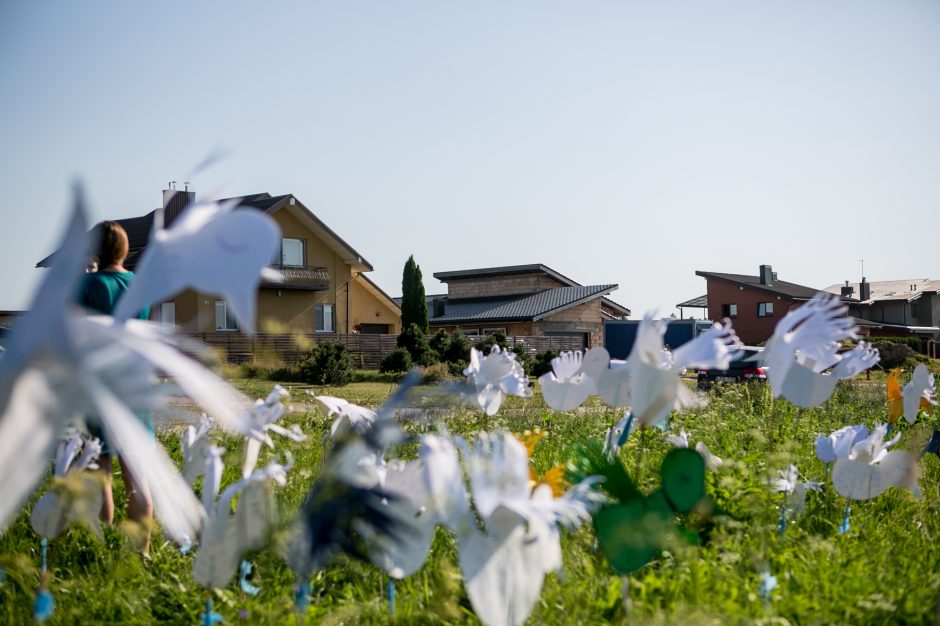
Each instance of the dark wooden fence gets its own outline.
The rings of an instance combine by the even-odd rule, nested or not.
[[[212,332],[208,333],[186,333],[191,337],[199,340],[218,351],[221,357],[230,363],[259,362],[279,362],[289,365],[296,363],[317,343],[329,340],[338,340],[345,344],[357,367],[361,369],[378,369],[383,358],[397,347],[397,336],[389,334],[341,334],[327,333],[305,334],[259,334],[247,336],[237,332]],[[527,337],[508,337],[509,344],[533,354],[552,348],[560,350],[575,350],[584,349],[582,337],[531,336]],[[469,337],[472,342],[478,337]]]

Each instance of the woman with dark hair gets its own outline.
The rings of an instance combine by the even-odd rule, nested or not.
[[[119,222],[105,221],[96,225],[92,232],[93,240],[98,242],[95,258],[98,270],[84,275],[78,302],[85,308],[98,313],[112,314],[118,300],[128,287],[135,274],[123,266],[129,247],[127,234]],[[144,533],[139,544],[144,553],[149,552],[150,530],[153,512],[153,507],[149,489],[146,484],[138,484],[123,462],[119,459],[125,484],[128,518],[141,525]],[[113,451],[109,447],[98,424],[91,423],[88,428],[102,441],[103,452],[98,463],[104,489],[101,519],[108,524],[113,523],[114,509],[112,486]],[[152,420],[149,414],[142,414],[141,419],[152,433]],[[137,316],[142,319],[149,318],[149,309],[145,309]]]

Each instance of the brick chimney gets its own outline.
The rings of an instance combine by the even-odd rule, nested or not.
[[[854,292],[854,288],[850,284],[848,280],[846,280],[844,285],[841,289],[841,297],[851,297]]]
[[[774,283],[775,276],[770,265],[760,265],[759,277],[760,279],[760,284],[770,286],[772,286]]]
[[[867,282],[865,277],[862,277],[862,280],[860,284],[860,300],[863,301],[869,300],[871,296],[870,291],[870,283]]]

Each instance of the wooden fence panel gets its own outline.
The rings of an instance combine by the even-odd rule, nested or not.
[[[315,345],[328,340],[340,341],[345,344],[357,368],[377,370],[384,357],[397,347],[397,336],[386,334],[342,334],[330,333],[278,334],[260,333],[250,337],[234,332],[216,332],[212,333],[187,333],[190,337],[197,339],[219,352],[219,357],[230,363],[238,364],[248,362],[269,360],[290,365],[296,364]],[[578,337],[534,336],[530,337],[508,337],[508,342],[516,349],[523,348],[532,355],[549,349],[566,350],[580,350],[584,348],[582,339]]]

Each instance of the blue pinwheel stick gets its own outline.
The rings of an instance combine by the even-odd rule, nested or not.
[[[851,508],[847,504],[844,511],[844,516],[841,524],[838,530],[839,533],[842,534],[848,533],[851,527],[850,525],[849,518]]]
[[[393,620],[395,619],[395,593],[396,593],[394,581],[395,580],[389,579],[387,583],[386,590],[389,612],[390,619]]]
[[[53,615],[55,608],[55,604],[53,596],[47,587],[48,574],[47,557],[48,541],[44,536],[40,541],[41,553],[40,571],[41,577],[40,587],[34,602],[34,619],[38,624],[46,621]]]

